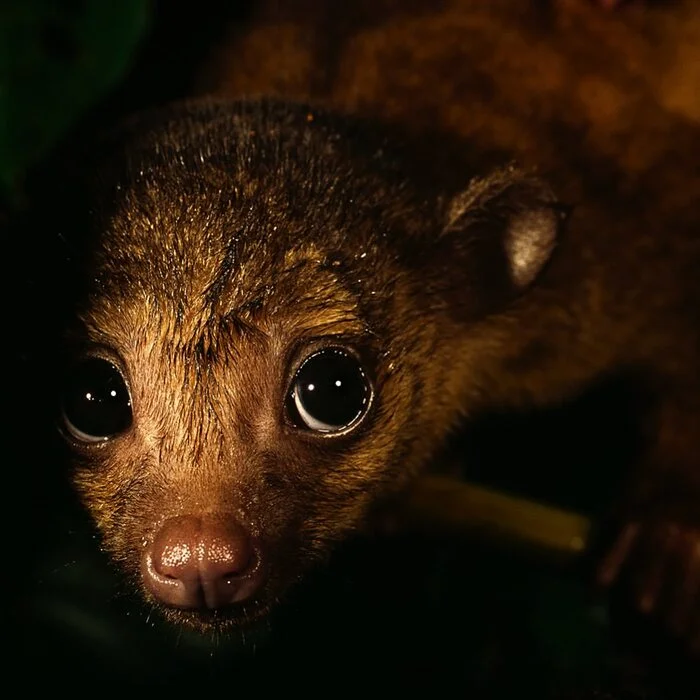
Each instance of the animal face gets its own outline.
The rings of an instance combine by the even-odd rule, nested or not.
[[[62,430],[74,453],[75,483],[103,536],[104,545],[149,600],[157,602],[175,619],[199,626],[235,624],[260,617],[285,590],[363,520],[370,506],[424,468],[461,412],[470,353],[464,349],[465,328],[534,279],[554,246],[558,218],[545,187],[511,169],[477,182],[445,207],[399,175],[388,153],[355,124],[297,107],[264,102],[179,108],[126,134],[98,172],[84,294],[72,335],[73,351],[63,391]]]
[[[406,274],[383,238],[409,234],[391,207],[379,210],[374,199],[388,183],[353,173],[334,153],[329,134],[280,136],[285,121],[268,123],[259,114],[233,127],[244,135],[226,152],[207,153],[209,120],[179,132],[182,122],[153,140],[126,146],[132,162],[117,177],[105,177],[108,205],[97,223],[87,291],[75,329],[73,359],[67,370],[62,407],[62,430],[75,455],[75,482],[103,537],[104,544],[144,594],[178,620],[201,626],[238,623],[259,617],[313,562],[326,556],[332,544],[357,525],[376,496],[401,483],[414,468],[407,425],[427,388],[409,359],[413,348],[430,341],[429,323],[414,335],[401,330],[400,315],[411,312]],[[300,149],[294,161],[282,152],[294,144]]]

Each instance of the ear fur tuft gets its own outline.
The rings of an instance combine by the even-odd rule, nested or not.
[[[448,207],[442,236],[456,236],[463,239],[462,243],[454,241],[459,248],[466,243],[471,250],[483,255],[492,271],[511,284],[513,293],[521,292],[536,280],[553,253],[569,209],[559,203],[551,189],[544,181],[513,166],[509,166],[485,177],[473,180],[465,191],[455,196]],[[493,268],[503,266],[499,272]]]

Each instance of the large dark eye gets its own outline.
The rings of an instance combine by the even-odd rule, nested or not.
[[[82,361],[74,367],[67,377],[62,396],[62,417],[66,428],[76,439],[86,442],[104,441],[124,431],[131,425],[132,417],[131,402],[128,390],[120,371],[109,361],[93,356]]]
[[[368,379],[358,359],[341,349],[332,348],[318,351],[307,358],[300,367],[297,372],[287,399],[287,409],[292,422],[298,427],[320,432],[338,432],[356,422],[366,411],[369,405],[371,391]]]

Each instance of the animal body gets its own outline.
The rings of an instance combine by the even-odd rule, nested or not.
[[[675,28],[693,10],[628,7],[613,16],[581,3],[396,3],[387,1],[344,5],[310,2],[266,4],[213,57],[199,90],[214,96],[157,110],[128,123],[100,147],[86,215],[87,273],[68,339],[69,355],[62,401],[62,430],[74,457],[74,481],[110,552],[144,595],[177,622],[218,629],[260,619],[308,569],[363,523],[372,507],[426,470],[458,422],[487,409],[555,405],[602,379],[631,371],[655,398],[648,449],[618,507],[620,533],[598,570],[603,584],[629,575],[634,599],[697,652],[700,641],[700,471],[698,467],[700,256],[696,210],[700,134],[689,102],[677,99],[661,65]]]

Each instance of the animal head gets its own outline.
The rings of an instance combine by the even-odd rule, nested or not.
[[[410,172],[368,126],[306,107],[266,101],[186,104],[143,117],[119,131],[92,180],[83,294],[68,335],[70,352],[62,395],[61,428],[72,453],[74,481],[110,552],[141,592],[175,620],[201,627],[236,625],[261,617],[302,574],[363,521],[370,506],[424,468],[460,414],[469,368],[468,333],[482,318],[503,309],[535,280],[554,248],[561,216],[550,190],[539,179],[509,167],[447,194]]]

